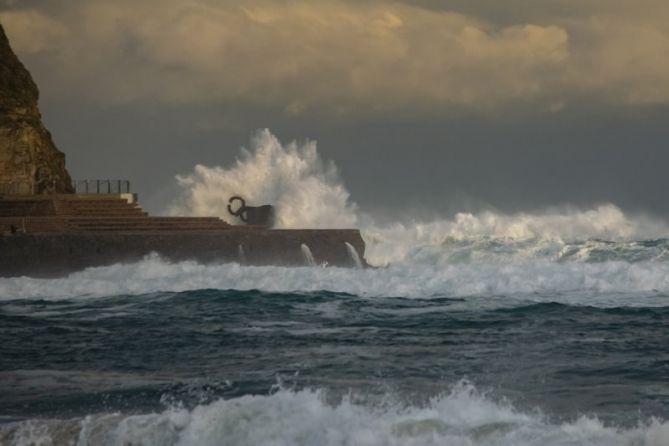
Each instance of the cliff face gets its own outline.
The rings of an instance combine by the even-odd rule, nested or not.
[[[41,121],[41,115],[37,105],[39,92],[29,73],[11,49],[3,28],[0,24],[0,194],[30,194],[69,193],[73,192],[70,176],[65,167],[65,155],[55,147],[50,134]]]

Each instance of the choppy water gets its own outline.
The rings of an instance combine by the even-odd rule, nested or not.
[[[251,204],[275,203],[280,228],[362,226],[371,269],[248,267],[237,265],[170,264],[153,255],[136,264],[90,269],[60,280],[0,279],[0,445],[322,445],[669,446],[669,225],[653,218],[627,215],[612,204],[585,210],[561,209],[530,214],[460,213],[449,219],[379,224],[357,211],[332,164],[321,162],[314,143],[282,145],[269,131],[261,131],[231,168],[197,166],[191,174],[178,177],[184,193],[170,211],[190,215],[226,215],[227,198],[240,190]]]
[[[229,265],[168,264],[153,256],[138,264],[92,269],[60,280],[0,279],[0,444],[358,445],[421,444],[474,445],[669,445],[669,280],[668,241],[559,243],[481,239],[417,247],[408,255],[409,260],[378,269],[245,267]]]

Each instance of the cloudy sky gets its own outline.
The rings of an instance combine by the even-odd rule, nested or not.
[[[174,192],[176,174],[190,172],[195,164],[229,165],[257,128],[270,128],[282,141],[315,139],[323,156],[335,162],[353,198],[363,209],[397,211],[406,208],[447,212],[492,208],[509,212],[567,205],[582,207],[611,202],[625,209],[669,216],[669,147],[669,3],[665,0],[450,0],[361,1],[333,0],[0,0],[0,19],[17,54],[32,73],[41,90],[41,109],[58,146],[67,154],[68,167],[75,178],[129,178],[147,209],[162,210]]]

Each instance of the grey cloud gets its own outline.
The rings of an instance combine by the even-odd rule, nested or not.
[[[0,16],[20,52],[47,58],[60,75],[60,84],[72,83],[84,87],[83,94],[111,104],[149,100],[175,103],[242,102],[281,109],[290,115],[323,108],[340,115],[395,110],[408,107],[429,112],[454,105],[483,110],[532,103],[544,109],[557,110],[584,94],[604,102],[641,105],[669,102],[669,84],[663,81],[669,74],[669,35],[666,28],[669,10],[656,2],[657,14],[629,14],[633,10],[616,1],[606,5],[598,1],[568,2],[552,18],[530,6],[537,16],[513,18],[521,3],[509,2],[508,11],[510,23],[496,24],[483,6],[447,10],[397,2],[348,2],[342,1],[278,2],[260,1],[218,2],[146,1],[142,2],[96,0],[70,3],[58,13],[33,8],[7,9]],[[486,2],[488,9],[498,9],[494,2]]]

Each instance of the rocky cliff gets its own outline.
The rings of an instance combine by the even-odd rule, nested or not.
[[[30,194],[69,193],[73,192],[70,177],[65,167],[65,155],[55,147],[50,134],[43,124],[38,106],[38,89],[31,76],[12,50],[3,28],[0,24],[0,194]]]

